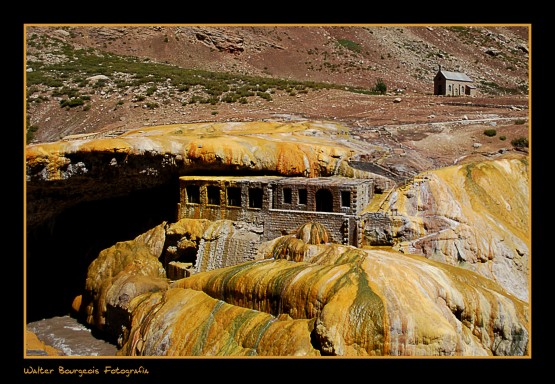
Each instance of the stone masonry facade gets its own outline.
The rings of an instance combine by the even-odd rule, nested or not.
[[[372,200],[375,182],[371,179],[357,179],[342,177],[323,177],[315,178],[268,176],[251,176],[247,177],[227,176],[182,176],[180,180],[180,202],[178,206],[178,219],[185,218],[207,219],[213,221],[225,219],[234,221],[250,223],[263,228],[262,240],[266,241],[292,232],[305,223],[313,221],[323,224],[328,230],[334,242],[360,247],[363,242],[363,232],[364,228],[363,211]]]

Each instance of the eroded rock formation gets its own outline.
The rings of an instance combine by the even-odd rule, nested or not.
[[[366,250],[334,244],[305,244],[303,251],[294,246],[290,248],[289,257],[275,258],[286,253],[275,249],[284,239],[279,238],[263,247],[261,255],[267,258],[197,274],[174,282],[169,290],[143,294],[133,299],[129,307],[133,318],[131,332],[119,354],[128,355],[335,355],[339,356],[412,355],[484,356],[489,355],[524,355],[528,353],[528,304],[506,293],[500,286],[476,273],[429,260],[419,256],[408,256],[394,251]]]
[[[119,242],[101,252],[88,268],[84,294],[75,298],[72,305],[74,314],[82,318],[85,323],[102,331],[111,339],[122,338],[129,325],[131,312],[129,306],[132,299],[146,292],[163,291],[169,288],[170,281],[179,279],[197,272],[221,268],[262,257],[256,253],[261,237],[252,228],[227,220],[214,221],[191,219],[183,219],[171,224],[165,222],[130,241]]]
[[[198,240],[213,229],[213,223],[186,219],[170,225],[164,223],[134,240],[118,244],[103,252],[89,269],[87,284],[92,301],[81,305],[89,315],[90,323],[119,337],[120,355],[201,356],[223,355],[256,356],[382,356],[450,356],[527,355],[529,338],[529,305],[508,293],[500,285],[471,271],[413,255],[408,255],[392,250],[363,249],[325,242],[327,235],[325,227],[317,223],[307,223],[294,233],[262,244],[255,260],[193,274],[173,282],[164,278],[158,258],[165,253],[158,247],[165,234],[174,241]]]
[[[386,178],[352,168],[348,163],[349,158],[359,150],[350,147],[347,140],[337,139],[348,129],[340,124],[321,122],[248,122],[244,123],[204,123],[146,127],[126,132],[116,137],[104,137],[100,135],[71,137],[57,142],[32,145],[26,147],[27,185],[27,226],[33,226],[43,222],[69,207],[81,202],[124,196],[133,191],[155,187],[177,180],[178,176],[201,172],[206,173],[278,174],[288,176],[317,176],[340,175],[351,177],[374,177],[377,184],[389,182]]]
[[[168,182],[181,174],[220,172],[256,173],[308,176],[337,175],[374,178],[384,194],[370,203],[364,227],[367,243],[390,247],[361,249],[332,243],[324,223],[309,223],[290,233],[260,245],[261,228],[242,222],[183,219],[173,223],[164,222],[132,240],[117,243],[101,252],[88,268],[84,293],[73,302],[74,311],[88,324],[118,340],[121,355],[200,356],[216,355],[249,356],[482,356],[529,355],[529,324],[528,284],[530,255],[528,163],[524,156],[456,166],[424,173],[388,194],[390,180],[350,168],[347,161],[356,152],[344,141],[334,140],[342,129],[332,123],[289,123],[197,124],[147,128],[126,133],[116,138],[81,138],[28,147],[27,158],[28,225],[34,226],[68,206],[89,199],[101,199]]]
[[[158,226],[132,240],[118,243],[111,247],[102,251],[89,267],[85,284],[85,293],[79,301],[78,315],[84,318],[86,323],[112,336],[119,336],[123,325],[127,324],[128,306],[131,299],[142,293],[167,289],[168,283],[165,270],[159,258],[163,249],[165,236],[164,223]]]
[[[421,254],[430,259],[471,270],[497,282],[509,292],[523,300],[528,300],[529,290],[530,235],[529,178],[528,160],[523,155],[518,157],[452,166],[424,173],[392,192],[382,211],[390,218],[391,226],[383,228],[387,233],[376,233],[369,221],[367,234],[369,243],[381,238],[389,238],[389,244],[407,253]]]

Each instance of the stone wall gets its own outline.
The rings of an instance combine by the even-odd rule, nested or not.
[[[220,220],[210,224],[203,235],[197,253],[197,259],[195,267],[195,272],[201,272],[236,265],[248,261],[256,260],[257,251],[258,247],[262,240],[262,229],[249,223]]]
[[[264,223],[264,240],[271,240],[285,234],[293,234],[299,227],[308,222],[314,221],[324,225],[329,232],[332,238],[332,242],[355,245],[357,244],[356,229],[357,221],[355,216],[336,213],[325,212],[296,211],[272,209]]]

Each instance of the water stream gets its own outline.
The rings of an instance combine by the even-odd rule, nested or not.
[[[70,316],[57,316],[50,318],[27,323],[27,329],[36,334],[39,339],[46,344],[62,351],[67,356],[116,356],[117,346],[96,337],[92,334],[91,330]]]

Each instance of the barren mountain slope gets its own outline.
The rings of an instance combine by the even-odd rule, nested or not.
[[[230,121],[278,119],[293,115],[313,119],[336,119],[350,124],[358,119],[390,121],[411,116],[424,117],[441,113],[431,108],[415,109],[414,105],[437,105],[421,99],[414,100],[412,111],[395,114],[388,112],[394,107],[390,100],[375,108],[383,99],[372,94],[381,79],[389,95],[421,98],[433,92],[433,78],[440,64],[445,70],[466,72],[475,82],[481,99],[475,102],[497,105],[527,105],[529,44],[527,27],[470,27],[336,26],[289,26],[246,27],[214,25],[210,26],[27,27],[26,33],[28,141],[54,141],[68,135],[135,128],[145,125],[208,121]]]
[[[381,77],[389,84],[391,89],[401,88],[425,93],[430,91],[430,80],[437,71],[438,63],[448,70],[465,72],[477,81],[488,80],[508,88],[516,88],[527,81],[528,27],[416,27],[394,26],[270,26],[264,27],[202,26],[181,26],[177,27],[82,27],[67,29],[69,42],[118,54],[144,57],[185,67],[257,75],[265,75],[302,80],[309,80],[368,87],[373,86],[376,78]]]

